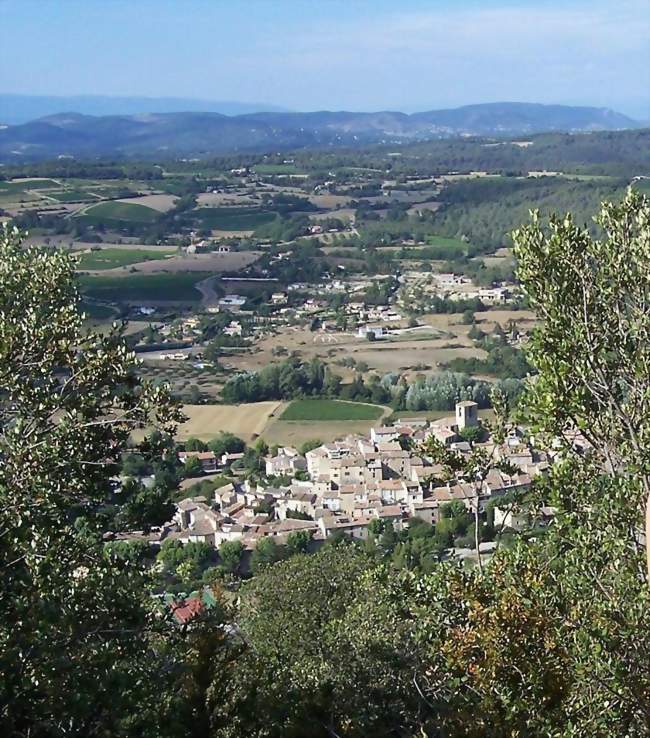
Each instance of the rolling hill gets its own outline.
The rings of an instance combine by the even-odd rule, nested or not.
[[[587,131],[635,128],[640,124],[626,116],[608,109],[584,107],[554,106],[525,103],[493,103],[407,115],[399,112],[360,113],[323,111],[306,113],[264,112],[230,115],[214,112],[145,113],[134,115],[91,116],[78,113],[60,113],[19,125],[10,125],[0,130],[0,160],[5,161],[35,160],[68,156],[79,158],[102,156],[141,157],[212,154],[242,151],[267,151],[313,147],[366,145],[376,143],[399,143],[462,135],[504,135],[517,136],[548,131]]]

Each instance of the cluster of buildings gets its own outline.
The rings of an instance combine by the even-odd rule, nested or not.
[[[514,284],[502,283],[487,287],[477,286],[468,276],[451,273],[437,273],[411,270],[404,272],[400,279],[403,288],[400,302],[407,304],[412,298],[411,293],[414,289],[421,291],[423,295],[436,296],[450,300],[456,300],[478,298],[487,305],[498,305],[506,303],[516,297],[517,288]]]
[[[308,531],[316,542],[340,532],[357,539],[367,539],[373,520],[391,521],[395,530],[400,530],[416,517],[434,525],[439,519],[444,505],[459,500],[469,512],[484,513],[489,502],[495,501],[495,517],[509,527],[516,527],[519,521],[505,508],[499,511],[498,500],[509,492],[527,490],[533,478],[548,471],[550,461],[545,454],[534,449],[520,431],[513,432],[499,447],[488,436],[482,443],[497,459],[509,462],[510,474],[492,468],[480,482],[459,477],[444,482],[444,469],[427,456],[423,442],[431,437],[460,454],[470,454],[473,446],[463,439],[465,429],[479,427],[478,406],[473,401],[457,402],[454,416],[431,421],[419,418],[404,418],[389,426],[373,427],[368,436],[354,435],[316,447],[302,455],[294,448],[284,447],[265,459],[265,477],[262,481],[235,480],[215,490],[211,497],[193,496],[179,501],[172,521],[147,535],[153,545],[169,537],[183,542],[202,541],[218,548],[222,542],[238,540],[251,551],[263,537],[271,537],[281,544],[294,531]],[[191,455],[198,456],[206,473],[213,472],[232,461],[231,457],[218,459],[210,452],[184,452],[178,456],[184,464]],[[541,512],[549,518],[552,512]]]

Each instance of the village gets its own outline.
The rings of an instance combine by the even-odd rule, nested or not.
[[[179,450],[178,459],[183,466],[199,464],[206,480],[224,472],[232,474],[232,481],[215,489],[212,496],[190,495],[177,501],[173,519],[147,532],[135,531],[111,534],[110,540],[146,541],[156,550],[166,541],[177,541],[183,544],[202,542],[217,550],[225,542],[240,541],[244,556],[249,556],[265,538],[283,546],[291,535],[302,531],[313,550],[330,538],[344,537],[361,542],[387,527],[398,533],[409,528],[415,520],[435,527],[442,518],[461,510],[500,533],[546,526],[554,518],[553,508],[545,506],[523,512],[518,503],[535,479],[547,474],[555,456],[537,449],[521,427],[513,427],[502,444],[495,444],[487,424],[480,420],[476,402],[457,402],[454,415],[433,421],[405,417],[388,426],[372,427],[368,436],[354,435],[310,449],[302,454],[294,447],[279,447],[264,457],[264,471],[258,476],[240,479],[232,468],[245,454]],[[481,478],[470,479],[461,472],[448,477],[442,464],[434,462],[426,447],[433,439],[433,443],[467,458],[476,447],[484,450],[492,461]],[[477,555],[472,542],[452,541],[440,555],[473,558]],[[488,554],[496,548],[495,537],[479,543],[479,552]],[[571,440],[575,448],[586,451],[585,441],[577,436]],[[507,465],[507,474],[496,467]]]

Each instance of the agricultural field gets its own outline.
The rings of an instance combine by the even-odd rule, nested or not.
[[[420,212],[425,210],[434,211],[438,210],[442,206],[441,202],[434,200],[430,200],[416,203],[408,209],[407,213],[410,215],[416,214]]]
[[[282,175],[305,176],[306,172],[298,170],[294,164],[256,164],[254,170],[257,174],[266,175]]]
[[[196,402],[191,397],[198,387],[203,402],[211,402],[218,403],[225,378],[225,374],[213,367],[198,367],[191,359],[184,361],[162,360],[156,357],[160,352],[139,353],[139,358],[143,360],[140,370],[141,375],[146,378],[158,382],[164,382],[170,386],[175,396],[188,402]],[[146,329],[150,322],[140,321],[129,321],[127,331],[134,325],[140,325],[139,331]],[[170,305],[161,305],[161,309],[165,310]],[[183,351],[191,356],[191,350],[186,349]]]
[[[265,428],[263,434],[264,439],[270,444],[299,446],[307,440],[317,439],[324,443],[333,441],[351,434],[367,435],[371,427],[382,424],[383,419],[359,421],[345,420],[339,420],[327,421],[323,420],[309,421],[287,421],[280,419],[272,419]],[[387,415],[390,410],[386,410]]]
[[[111,302],[121,302],[137,304],[175,302],[187,302],[196,303],[201,300],[201,293],[195,288],[195,284],[202,279],[208,278],[211,273],[192,272],[194,273],[126,274],[122,276],[81,276],[79,282],[82,293],[89,298]]]
[[[242,207],[257,207],[256,196],[250,194],[246,192],[234,191],[230,191],[224,192],[215,192],[201,193],[197,195],[197,203],[200,208]]]
[[[385,412],[383,407],[363,403],[324,399],[301,399],[292,401],[279,418],[284,421],[339,421],[362,420],[377,420]]]
[[[470,326],[462,324],[462,315],[458,314],[422,316],[421,321],[432,328],[429,332],[422,328],[422,337],[418,337],[418,333],[406,333],[371,342],[352,333],[333,333],[313,332],[308,329],[294,326],[281,329],[276,335],[267,337],[257,342],[255,352],[232,357],[230,362],[237,371],[259,370],[269,363],[277,360],[272,352],[280,345],[290,353],[295,352],[301,359],[309,360],[316,355],[347,381],[354,375],[354,369],[344,367],[343,362],[353,359],[357,362],[367,364],[367,370],[381,375],[391,372],[401,372],[411,377],[418,373],[430,374],[441,370],[438,365],[457,357],[484,357],[483,352],[475,348],[472,341],[466,336]],[[503,316],[509,311],[499,311],[497,319],[504,324],[508,320]],[[486,319],[486,329],[490,330],[495,323]],[[524,315],[520,313],[516,320],[524,320]]]
[[[123,184],[119,185],[94,184],[89,182],[83,183],[83,180],[78,186],[83,186],[92,193],[102,198],[110,199],[114,199],[118,197],[122,198],[126,198],[131,195],[135,196],[139,193],[137,190]],[[135,188],[135,183],[131,183]]]
[[[151,224],[161,215],[157,210],[143,205],[118,201],[109,201],[96,204],[87,208],[76,217],[89,225],[98,224],[109,226],[114,225],[118,227],[131,224]]]
[[[428,374],[439,372],[443,365],[455,358],[485,358],[485,352],[461,340],[448,340],[434,339],[381,345],[380,341],[351,349],[348,354],[359,363],[367,364],[373,371],[381,375],[394,372],[401,373],[413,378],[417,373]]]
[[[162,260],[175,253],[175,249],[158,250],[104,248],[100,249],[95,249],[81,254],[78,266],[78,270],[104,270],[117,268],[152,260]]]
[[[460,250],[464,250],[467,248],[467,244],[463,240],[455,238],[451,238],[438,235],[431,235],[426,238],[426,242],[428,246],[437,246],[454,247]]]
[[[28,190],[35,190],[52,188],[56,189],[61,187],[61,183],[50,179],[19,179],[21,180],[0,181],[0,194],[20,194]]]
[[[308,198],[311,203],[317,207],[329,210],[333,210],[337,208],[345,208],[350,203],[351,199],[350,197],[345,195],[325,194],[320,194],[316,195],[310,195]]]
[[[34,203],[42,204],[47,201],[32,192],[19,191],[0,191],[0,207],[9,207],[14,208],[20,204],[24,204],[23,208],[16,208],[16,210],[24,209],[28,207],[32,207]],[[15,212],[10,211],[11,215],[15,214]]]
[[[273,221],[276,216],[276,212],[263,211],[258,208],[234,207],[226,207],[212,208],[207,207],[193,210],[192,215],[199,227],[227,231],[252,231],[259,226]]]
[[[322,213],[314,212],[310,212],[309,216],[311,220],[316,222],[327,219],[334,218],[345,224],[349,224],[355,217],[356,210],[352,208],[340,208],[338,209],[328,210]],[[332,234],[325,233],[321,237],[325,242],[329,242],[332,238]]]
[[[229,253],[212,253],[188,255],[180,254],[172,256],[164,260],[149,260],[138,264],[137,268],[139,272],[148,274],[174,272],[220,273],[240,270],[259,259],[259,252],[231,252]]]
[[[70,189],[71,190],[53,191],[54,192],[48,191],[46,196],[59,202],[64,203],[70,203],[96,201],[98,198],[94,195],[86,191]]]
[[[196,437],[205,440],[210,440],[223,431],[229,431],[249,442],[258,436],[264,434],[270,420],[282,413],[286,403],[276,401],[268,401],[236,405],[184,405],[182,409],[188,420],[180,425],[177,432],[177,437],[180,441],[192,437]]]
[[[139,197],[118,200],[117,202],[121,202],[129,204],[141,205],[155,210],[159,212],[166,212],[173,208],[178,198],[176,196],[169,194],[147,194]]]

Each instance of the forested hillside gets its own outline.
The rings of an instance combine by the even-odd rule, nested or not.
[[[523,179],[481,179],[455,183],[447,187],[442,195],[445,205],[434,217],[435,227],[440,234],[456,238],[464,236],[479,249],[496,248],[505,244],[504,236],[526,220],[531,207],[538,208],[543,215],[571,212],[576,222],[587,226],[595,236],[597,227],[592,218],[601,201],[619,201],[624,197],[627,181],[621,180],[569,181],[555,178]]]
[[[439,110],[409,115],[391,111],[369,112],[258,112],[231,116],[213,112],[163,112],[148,107],[134,115],[83,115],[73,108],[58,110],[55,114],[0,129],[0,156],[7,161],[22,159],[36,160],[64,156],[87,156],[151,157],[164,150],[176,155],[221,153],[243,151],[257,152],[346,145],[353,147],[388,141],[400,143],[461,135],[527,135],[544,131],[579,131],[633,129],[640,125],[635,121],[610,109],[521,103],[488,103],[449,110]]]

